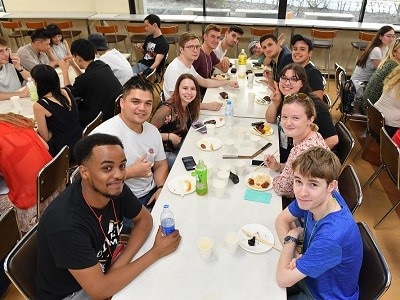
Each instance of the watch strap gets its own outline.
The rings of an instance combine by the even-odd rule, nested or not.
[[[299,240],[295,238],[289,235],[285,237],[284,240],[284,244],[287,244],[293,242],[294,242],[296,245],[298,241]]]

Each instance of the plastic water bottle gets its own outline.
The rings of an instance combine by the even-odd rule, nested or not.
[[[30,76],[27,80],[27,86],[29,93],[29,95],[31,99],[31,101],[35,101],[34,102],[38,101],[38,95],[36,86],[33,81],[31,77]]]
[[[245,49],[241,49],[241,51],[238,56],[238,78],[244,79],[246,77],[247,63],[247,55],[244,50]]]
[[[175,223],[174,216],[168,204],[166,204],[163,206],[163,210],[160,217],[162,233],[165,235],[168,235],[175,231]]]
[[[196,193],[201,196],[207,194],[208,190],[207,177],[207,167],[202,159],[200,159],[198,164],[197,164],[195,169],[196,177]]]
[[[225,112],[225,122],[227,127],[232,127],[233,125],[233,103],[231,99],[227,99],[226,101]]]

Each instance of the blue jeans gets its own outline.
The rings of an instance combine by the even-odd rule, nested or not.
[[[136,63],[138,64],[132,65],[132,69],[134,74],[134,76],[139,74],[143,72],[144,70],[148,69],[148,66],[145,65],[141,63]]]

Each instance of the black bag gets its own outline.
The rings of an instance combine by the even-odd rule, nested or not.
[[[353,109],[353,104],[355,100],[356,92],[356,88],[352,80],[348,79],[345,83],[343,89],[343,93],[341,98],[343,111],[345,113],[352,113]]]

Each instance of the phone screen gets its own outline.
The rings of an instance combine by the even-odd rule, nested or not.
[[[205,127],[203,122],[201,122],[197,121],[199,122],[194,122],[192,123],[192,127],[196,129],[202,127],[202,128],[197,131],[203,134],[207,133],[206,125]]]
[[[191,156],[185,156],[187,157],[182,157],[182,160],[186,169],[186,170],[190,171],[188,170],[194,170],[196,166],[196,163],[193,157]]]
[[[251,166],[258,166],[264,162],[261,160],[251,160],[250,163]]]

